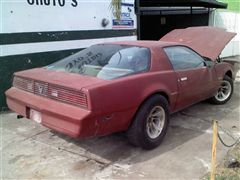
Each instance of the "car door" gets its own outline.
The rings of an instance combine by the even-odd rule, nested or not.
[[[169,47],[165,47],[164,49],[172,65],[178,79],[178,96],[176,104],[174,109],[179,110],[184,108],[190,105],[200,101],[206,98],[213,92],[216,79],[213,66],[206,66],[206,64],[201,56],[189,48],[184,46],[171,46]]]

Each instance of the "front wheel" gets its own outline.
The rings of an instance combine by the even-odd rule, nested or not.
[[[218,90],[216,94],[211,99],[210,97],[210,102],[214,104],[221,105],[219,104],[224,104],[230,100],[233,92],[233,80],[228,76],[224,76],[224,77]]]
[[[162,141],[166,133],[169,120],[169,117],[168,102],[165,97],[164,97],[160,95],[155,95],[151,97],[140,107],[140,108],[136,114],[134,119],[132,123],[127,132],[127,135],[130,142],[131,143],[136,146],[140,146],[145,149],[152,149],[158,146]]]

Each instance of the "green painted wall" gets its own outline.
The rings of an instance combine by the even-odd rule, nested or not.
[[[108,38],[126,36],[131,36],[136,34],[136,30],[135,29],[123,30],[118,30],[112,29],[110,30],[90,30],[70,31],[62,31],[42,32],[34,32],[14,33],[1,33],[0,36],[0,45],[13,44],[25,43],[44,42],[60,41],[73,40],[91,39],[104,38]]]
[[[1,82],[0,91],[0,110],[5,109],[6,109],[7,105],[6,104],[5,96],[4,92],[11,86],[13,74],[14,72],[32,68],[44,66],[54,62],[58,60],[74,53],[80,50],[81,49],[73,50],[57,51],[49,52],[37,53],[20,55],[10,56],[0,57],[0,84]]]

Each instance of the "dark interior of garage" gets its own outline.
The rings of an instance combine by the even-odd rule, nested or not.
[[[152,16],[146,15],[141,15],[141,19],[140,28],[141,29],[140,38],[142,40],[158,40],[167,33],[172,30],[177,28],[184,28],[192,26],[207,26],[208,24],[208,14],[203,14],[191,15],[185,14],[181,14],[179,15],[165,15],[167,16],[161,15],[150,15]]]
[[[158,40],[167,33],[174,29],[184,28],[188,27],[197,26],[209,26],[209,18],[210,12],[217,8],[227,8],[227,4],[223,3],[213,0],[167,0],[169,1],[163,0],[135,0],[135,9],[137,17],[137,21],[138,27],[137,26],[138,39],[143,40]]]

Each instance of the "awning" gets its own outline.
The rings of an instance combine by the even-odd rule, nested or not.
[[[214,8],[219,8],[226,9],[227,7],[227,3],[217,2],[219,1],[213,0],[135,0],[140,2],[140,7],[167,7],[171,6],[172,7],[197,7]]]

